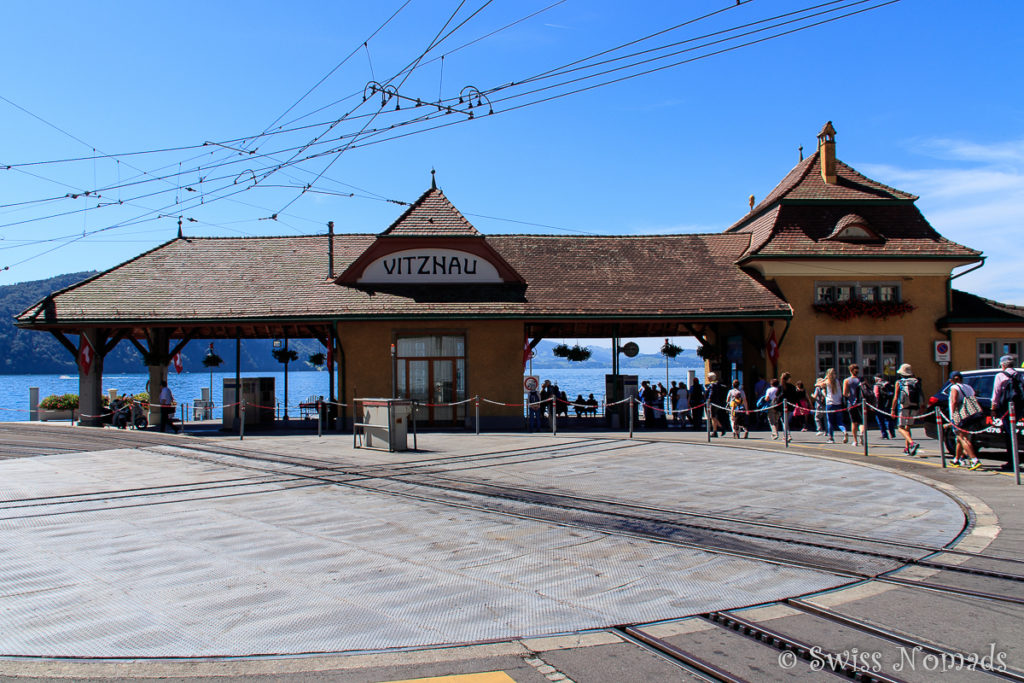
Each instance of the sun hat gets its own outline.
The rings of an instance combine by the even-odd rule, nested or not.
[[[905,363],[900,366],[897,372],[900,376],[907,377],[913,376],[913,372],[910,364]]]

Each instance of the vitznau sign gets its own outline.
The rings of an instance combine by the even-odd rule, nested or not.
[[[495,267],[479,255],[451,249],[410,249],[389,254],[374,261],[365,268],[358,282],[380,284],[431,283],[499,283],[503,281]]]

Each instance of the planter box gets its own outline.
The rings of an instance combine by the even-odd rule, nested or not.
[[[70,421],[74,419],[75,410],[56,410],[39,408],[38,412],[40,421]]]

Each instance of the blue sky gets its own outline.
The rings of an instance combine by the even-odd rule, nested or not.
[[[798,146],[813,152],[816,134],[827,120],[835,122],[838,157],[871,177],[922,197],[917,204],[939,233],[987,253],[987,266],[956,281],[959,287],[1002,301],[1024,305],[1024,281],[1017,272],[1024,215],[1024,97],[1020,83],[1019,27],[1024,16],[1022,3],[917,0],[823,3],[758,0],[624,3],[598,0],[392,0],[373,3],[91,3],[16,3],[6,7],[0,38],[0,257],[0,285],[72,271],[108,268],[173,237],[182,215],[186,234],[220,236],[312,233],[333,219],[341,232],[381,232],[403,209],[391,200],[412,201],[429,187],[431,167],[446,194],[484,234],[533,232],[615,234],[719,232],[744,214],[750,193],[762,198],[798,160]],[[605,69],[677,51],[676,56],[571,85],[557,83],[598,71],[597,67],[526,85],[523,80],[716,11],[713,15],[599,59],[659,47],[641,56],[605,64]],[[484,92],[495,112],[476,106],[472,120],[454,100],[468,86]],[[869,11],[742,48],[738,45],[852,11]],[[367,82],[394,84],[401,98],[361,100]],[[438,116],[436,108],[411,109],[416,99],[460,107],[463,112]],[[623,76],[631,79],[573,94],[568,90]],[[644,75],[638,71],[736,48]],[[293,131],[254,137],[274,124]],[[436,36],[453,32],[419,59]],[[301,101],[301,97],[341,62],[341,66]],[[154,154],[111,155],[192,146]],[[437,119],[410,125],[427,110]],[[791,11],[797,14],[738,29]],[[769,24],[778,28],[737,37]]]

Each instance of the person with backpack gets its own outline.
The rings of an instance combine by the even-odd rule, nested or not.
[[[1013,402],[1015,415],[1019,421],[1024,415],[1024,373],[1014,367],[1017,357],[1013,355],[1005,355],[1000,358],[1000,366],[1001,370],[995,377],[991,402],[993,418],[1000,418],[1006,446],[1006,451],[1009,458],[1013,459],[1012,444],[1010,433],[1009,407]]]
[[[826,431],[826,412],[827,408],[826,393],[826,382],[824,377],[817,378],[811,397],[813,405],[814,420],[817,430],[816,436],[823,436]]]
[[[864,430],[862,419],[863,414],[861,406],[862,396],[862,384],[859,374],[859,365],[851,364],[848,369],[850,375],[843,381],[843,396],[848,412],[854,439],[854,445],[859,447]]]
[[[920,407],[921,393],[920,380],[914,376],[911,365],[904,362],[897,371],[899,377],[896,383],[891,411],[898,418],[897,431],[904,437],[906,444],[903,453],[913,456],[918,454],[920,444],[916,443],[913,439],[911,431],[914,421],[914,415]],[[925,454],[919,457],[927,457]]]
[[[964,467],[973,470],[979,469],[981,465],[971,440],[970,432],[976,430],[984,424],[984,413],[977,401],[974,389],[969,385],[963,383],[963,378],[961,372],[954,372],[950,375],[949,402],[949,415],[956,437],[956,448],[954,458],[951,463],[953,467]]]
[[[894,396],[893,384],[884,375],[877,375],[875,379],[873,389],[875,399],[872,405],[876,406],[878,410],[874,411],[876,420],[882,439],[895,439],[894,422],[888,411],[893,402]]]

